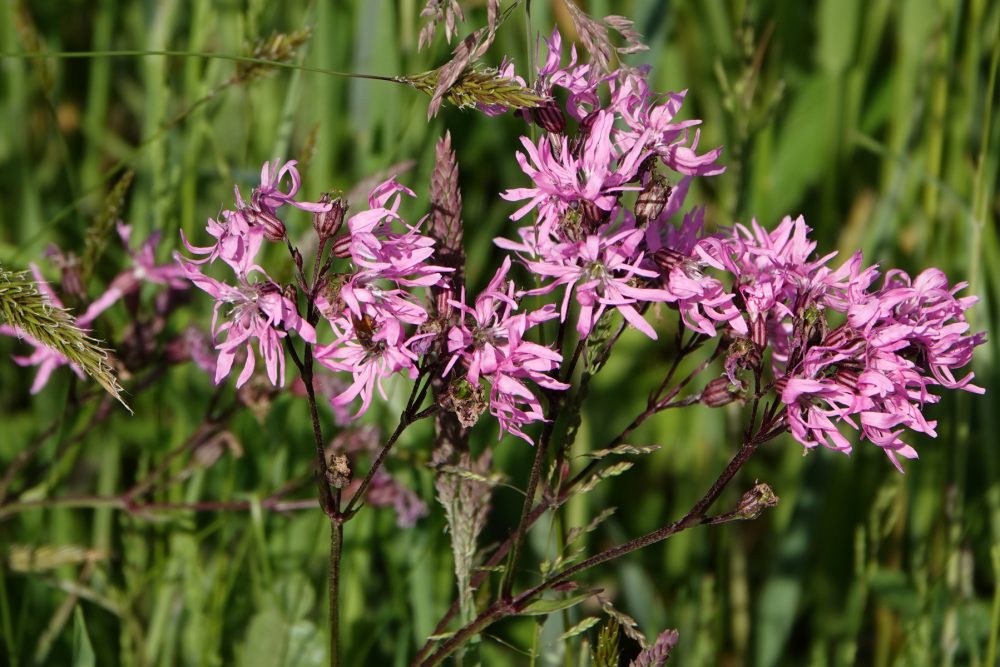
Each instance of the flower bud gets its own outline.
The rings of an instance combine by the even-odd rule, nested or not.
[[[608,212],[599,208],[595,202],[589,199],[579,199],[575,201],[578,210],[581,216],[581,225],[585,232],[590,233],[594,232],[608,218]]]
[[[539,107],[531,109],[532,120],[538,125],[550,133],[560,134],[566,129],[566,121],[563,112],[555,101],[550,100]]]
[[[348,207],[346,202],[341,197],[331,200],[330,194],[324,194],[319,203],[330,203],[332,207],[328,210],[314,214],[313,226],[322,241],[334,237],[341,228]]]
[[[758,349],[762,350],[766,347],[768,338],[765,317],[758,315],[752,319],[750,328],[751,340]]]
[[[637,197],[634,212],[639,225],[643,225],[658,218],[665,208],[672,192],[672,188],[661,175],[653,175]]]
[[[337,258],[346,259],[351,257],[351,251],[350,253],[352,239],[350,234],[344,234],[334,240],[332,248],[333,253]]]
[[[598,115],[598,111],[593,111],[581,119],[578,128],[578,135],[584,136],[588,134],[596,122]]]
[[[282,221],[271,211],[264,209],[248,208],[244,212],[248,220],[251,225],[259,225],[263,227],[264,236],[268,241],[277,242],[284,240],[286,237],[286,228]]]
[[[653,253],[652,258],[657,267],[661,270],[664,275],[669,274],[671,270],[687,259],[685,255],[675,250],[668,248],[661,248]]]
[[[701,398],[702,402],[709,407],[715,408],[724,406],[734,401],[739,397],[739,393],[733,390],[734,388],[728,377],[723,376],[712,380],[706,386],[702,393]]]

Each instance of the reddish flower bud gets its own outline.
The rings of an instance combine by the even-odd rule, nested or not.
[[[665,208],[673,189],[662,176],[654,175],[637,197],[634,211],[638,224],[643,225],[658,218]]]
[[[578,132],[581,136],[589,134],[599,115],[597,111],[593,111],[586,116],[579,122]]]
[[[739,392],[735,391],[733,386],[728,378],[724,376],[710,381],[706,386],[702,393],[701,399],[703,403],[709,407],[715,408],[724,406],[736,400],[739,396]]]
[[[332,200],[329,194],[324,194],[319,202],[322,204],[330,203],[331,207],[329,210],[315,213],[313,221],[314,228],[321,240],[325,240],[334,237],[339,231],[342,225],[348,207],[346,202],[340,197]]]
[[[661,248],[653,253],[652,257],[654,262],[663,274],[667,274],[674,268],[687,259],[687,257],[678,251],[668,248]]]
[[[588,199],[581,199],[574,201],[581,216],[581,224],[583,229],[588,232],[594,232],[607,219],[608,213],[597,206],[596,203]]]
[[[262,226],[265,239],[272,242],[278,242],[286,239],[286,228],[282,221],[271,211],[264,209],[248,208],[244,212],[250,224]]]
[[[750,329],[752,341],[757,348],[762,350],[766,347],[768,338],[765,318],[759,315],[752,320]]]
[[[549,101],[541,106],[531,110],[531,116],[533,121],[548,132],[559,134],[565,130],[566,126],[566,121],[563,112],[555,101]]]
[[[352,240],[350,234],[344,234],[334,240],[332,247],[332,251],[337,258],[344,259],[351,257],[350,249]]]

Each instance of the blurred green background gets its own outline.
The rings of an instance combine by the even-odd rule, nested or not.
[[[136,171],[121,214],[140,240],[161,229],[160,261],[167,261],[181,230],[202,241],[204,220],[231,205],[233,183],[248,191],[264,159],[299,158],[307,197],[355,183],[411,159],[402,181],[425,195],[437,137],[450,129],[460,164],[470,281],[481,285],[493,270],[491,237],[503,233],[512,207],[496,194],[525,180],[513,158],[521,121],[449,109],[428,123],[425,96],[401,86],[290,69],[228,87],[237,64],[222,59],[148,57],[29,59],[10,54],[41,51],[164,50],[241,55],[257,39],[310,27],[313,32],[295,62],[308,67],[389,75],[419,72],[443,64],[449,51],[439,35],[430,50],[416,53],[420,0],[341,0],[334,2],[13,0],[0,6],[0,265],[23,269],[53,243],[76,252],[124,165]],[[859,0],[724,2],[635,0],[585,3],[589,14],[630,16],[651,48],[631,61],[652,64],[651,80],[659,90],[689,89],[682,116],[704,119],[701,147],[725,146],[726,174],[699,182],[687,202],[706,205],[713,226],[756,218],[771,227],[785,214],[804,214],[824,251],[863,249],[868,260],[914,272],[937,265],[983,299],[971,315],[976,329],[996,330],[1000,274],[997,233],[1000,124],[994,122],[1000,7],[986,0]],[[677,665],[995,665],[1000,608],[1000,481],[998,477],[996,340],[994,335],[973,364],[986,396],[950,396],[928,411],[939,421],[939,439],[914,442],[921,455],[900,476],[875,446],[859,447],[850,458],[825,450],[807,456],[787,437],[766,446],[719,503],[729,507],[756,478],[771,484],[782,503],[754,522],[694,530],[585,575],[651,637],[669,626],[680,630]],[[321,666],[325,660],[327,524],[319,511],[270,513],[257,502],[289,481],[308,479],[313,454],[305,404],[283,396],[255,414],[243,409],[227,423],[241,446],[151,497],[158,502],[251,500],[252,511],[133,515],[96,502],[0,515],[0,664]],[[189,364],[168,369],[161,381],[131,396],[136,415],[72,401],[88,389],[63,368],[40,395],[27,395],[33,371],[0,363],[0,470],[8,470],[25,450],[38,453],[4,488],[8,501],[118,494],[133,485],[193,433],[215,392],[209,377]],[[390,510],[368,510],[347,526],[343,608],[346,665],[405,665],[454,597],[451,555],[429,468],[429,431],[409,431],[388,467],[422,497],[432,511],[412,529],[399,529]],[[656,417],[631,440],[664,448],[566,508],[568,525],[582,525],[608,505],[619,511],[588,539],[590,552],[654,529],[679,516],[705,491],[735,449],[743,415],[731,405],[722,412],[696,408]],[[632,419],[670,356],[668,345],[629,335],[592,390],[578,448],[599,448]],[[480,648],[485,665],[527,664],[526,650],[537,641],[540,664],[575,664],[556,650],[564,626],[595,610],[584,605],[537,628],[535,619],[516,619],[491,627]],[[572,31],[560,3],[535,0],[505,25],[487,59],[495,65],[506,52],[524,73],[538,32]],[[476,431],[476,447],[495,447],[496,467],[523,486],[532,450],[486,426]],[[500,487],[482,545],[504,539],[517,520],[521,496]],[[200,294],[168,322],[167,339],[193,320],[206,327],[211,303]],[[99,321],[97,333],[118,348],[129,318],[119,305]],[[112,246],[97,273],[106,282],[125,264],[124,253]],[[389,427],[405,396],[400,388],[386,407],[365,419]],[[544,524],[530,534],[533,563],[552,547]],[[79,547],[55,561],[22,557],[56,545]],[[466,29],[485,23],[483,2],[469,2]],[[0,338],[0,359],[23,350],[13,339]],[[189,461],[167,461],[168,476],[179,475]],[[423,198],[407,211],[414,220],[423,212]]]

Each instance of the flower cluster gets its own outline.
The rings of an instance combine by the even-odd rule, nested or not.
[[[462,314],[459,323],[447,332],[447,349],[450,355],[446,373],[461,359],[466,370],[465,377],[474,393],[484,378],[490,383],[490,412],[500,422],[501,429],[531,442],[522,429],[527,423],[546,420],[539,399],[523,381],[527,380],[547,390],[564,390],[570,386],[552,378],[549,374],[558,369],[562,359],[559,353],[547,347],[525,340],[525,331],[558,315],[551,305],[530,313],[516,313],[515,285],[506,278],[511,265],[510,258],[505,258],[499,270],[471,307],[466,305],[464,288],[461,300],[448,302]]]
[[[845,423],[885,450],[898,467],[897,456],[914,457],[916,452],[900,438],[904,428],[934,436],[934,422],[923,418],[922,407],[940,399],[929,391],[932,386],[977,391],[970,374],[957,381],[952,371],[971,362],[972,349],[984,341],[984,334],[970,334],[964,313],[976,299],[955,297],[964,285],[949,287],[942,272],[930,269],[912,280],[902,272],[890,272],[882,289],[873,289],[878,269],[863,266],[860,252],[836,270],[828,265],[835,254],[817,257],[804,220],[787,218],[771,232],[756,223],[706,235],[703,209],[691,210],[675,224],[693,177],[720,174],[719,148],[698,154],[698,120],[676,120],[685,93],[657,95],[650,92],[645,69],[624,68],[606,73],[592,65],[578,63],[575,48],[564,66],[559,33],[552,33],[536,79],[535,91],[551,101],[539,108],[518,113],[546,131],[536,142],[522,136],[517,160],[532,184],[504,192],[503,198],[524,203],[510,216],[512,220],[533,219],[517,230],[518,239],[496,238],[496,245],[515,253],[521,263],[542,280],[542,286],[510,296],[547,294],[564,289],[558,315],[563,322],[575,314],[576,332],[586,339],[604,313],[614,308],[628,324],[655,340],[656,332],[643,316],[650,303],[667,303],[677,309],[686,328],[704,336],[723,335],[728,343],[726,401],[748,388],[745,379],[752,371],[759,382],[762,360],[769,355],[774,386],[787,409],[785,421],[793,436],[809,449],[821,444],[846,453],[851,445],[838,426]]]
[[[591,335],[604,315],[612,312],[653,340],[658,334],[644,316],[651,304],[668,304],[679,312],[683,326],[701,337],[721,336],[726,351],[725,380],[712,381],[704,402],[719,406],[748,391],[775,390],[784,409],[784,424],[803,446],[851,450],[840,424],[851,426],[893,458],[917,456],[901,438],[904,429],[934,435],[934,422],[923,417],[924,405],[938,401],[932,386],[977,391],[970,374],[956,380],[954,370],[967,364],[984,334],[971,334],[964,313],[976,300],[959,296],[940,271],[929,269],[915,278],[891,271],[881,289],[874,286],[879,271],[863,265],[860,252],[836,269],[829,265],[835,254],[818,257],[805,220],[786,218],[771,232],[754,222],[712,234],[705,232],[703,208],[680,213],[693,178],[721,174],[718,148],[699,154],[698,120],[677,120],[685,93],[653,94],[643,67],[609,71],[579,61],[573,48],[565,65],[558,31],[549,39],[533,86],[544,105],[517,113],[545,131],[536,141],[523,136],[516,158],[531,184],[502,193],[504,200],[522,202],[510,219],[523,222],[513,238],[494,240],[540,281],[533,289],[518,289],[510,278],[513,257],[507,256],[485,289],[470,304],[460,283],[462,254],[457,189],[454,161],[440,167],[436,208],[426,234],[400,216],[401,201],[416,194],[392,178],[370,192],[367,209],[346,218],[346,204],[326,196],[314,203],[296,198],[301,182],[294,162],[264,164],[260,183],[246,202],[236,190],[236,208],[207,224],[215,244],[202,248],[183,242],[198,259],[179,258],[187,278],[217,299],[212,331],[217,338],[216,382],[229,375],[238,359],[244,360],[236,385],[245,384],[255,369],[255,344],[273,384],[284,383],[283,341],[291,330],[314,348],[314,358],[328,370],[352,374],[329,399],[337,411],[359,399],[358,417],[371,406],[376,390],[385,398],[385,381],[396,374],[412,379],[436,375],[440,403],[468,427],[487,406],[503,431],[531,441],[524,427],[546,419],[542,393],[568,389],[560,374],[563,341],[540,344],[537,325],[552,319],[573,323],[581,341]],[[319,240],[312,281],[306,280],[302,258],[289,240],[278,210],[287,204],[312,213]],[[263,241],[286,241],[299,272],[296,285],[280,286],[256,263]],[[232,285],[207,276],[201,269],[219,259],[236,274]],[[558,302],[525,311],[523,298],[558,293]],[[450,223],[439,223],[444,199]]]
[[[196,259],[175,255],[189,281],[216,299],[212,327],[212,336],[226,335],[215,347],[219,353],[215,376],[216,383],[231,373],[238,356],[243,356],[243,367],[237,379],[237,388],[246,383],[254,372],[256,360],[252,345],[255,340],[272,384],[284,384],[284,352],[281,344],[288,331],[294,331],[307,342],[317,343],[316,333],[312,325],[299,315],[296,305],[283,290],[255,261],[264,239],[277,241],[285,237],[284,225],[277,215],[277,208],[287,203],[319,215],[332,208],[330,203],[298,202],[295,197],[301,182],[293,160],[279,169],[277,162],[263,164],[260,186],[254,190],[248,205],[236,189],[237,210],[223,212],[221,220],[209,219],[207,230],[217,241],[212,247],[196,247],[181,237],[189,252],[203,257]],[[200,267],[220,259],[236,273],[233,285],[203,274]],[[290,181],[288,191],[281,191],[281,183],[286,174]]]
[[[922,416],[923,407],[940,399],[929,391],[934,386],[982,393],[972,382],[971,372],[957,380],[952,371],[970,363],[974,347],[986,341],[984,333],[970,334],[965,314],[977,298],[955,296],[966,284],[950,285],[941,270],[929,269],[912,279],[902,271],[890,271],[881,288],[873,287],[879,275],[876,267],[864,267],[860,251],[835,270],[829,265],[836,253],[815,257],[816,246],[803,219],[787,217],[771,232],[754,222],[750,228],[738,224],[729,236],[703,238],[694,247],[702,268],[711,267],[732,277],[734,303],[739,303],[740,318],[730,320],[728,333],[735,338],[726,366],[731,384],[742,388],[745,376],[759,364],[765,351],[770,351],[775,387],[787,412],[786,420],[793,437],[809,449],[820,445],[847,453],[852,447],[838,426],[845,423],[885,451],[896,466],[901,469],[897,456],[916,458],[916,451],[900,437],[904,429],[935,436],[934,422]]]
[[[557,315],[552,307],[533,313],[518,313],[512,283],[507,283],[508,260],[472,308],[459,300],[445,300],[456,317],[444,316],[445,326],[430,331],[426,289],[443,286],[452,268],[434,264],[435,242],[399,214],[402,198],[415,194],[392,178],[370,192],[367,209],[346,218],[346,206],[339,200],[301,201],[295,198],[301,182],[294,161],[281,166],[264,164],[260,184],[246,203],[237,189],[237,207],[208,222],[207,231],[217,240],[213,246],[197,247],[182,239],[196,260],[177,255],[187,278],[216,299],[212,330],[218,354],[215,377],[217,383],[231,373],[238,358],[244,361],[236,386],[248,382],[256,367],[255,347],[264,361],[270,382],[277,385],[284,382],[285,359],[282,345],[290,330],[313,347],[316,361],[330,371],[350,373],[353,380],[329,398],[335,411],[360,398],[356,418],[369,409],[376,391],[386,398],[384,381],[395,374],[414,380],[425,370],[420,361],[435,349],[435,339],[447,341],[446,375],[462,360],[466,382],[477,392],[488,392],[490,412],[497,417],[502,430],[529,440],[522,427],[543,418],[543,409],[532,385],[548,390],[567,387],[548,375],[558,367],[562,357],[555,351],[524,339],[528,329]],[[295,286],[281,286],[256,261],[264,241],[284,240],[288,233],[277,209],[287,204],[313,213],[319,239],[315,282],[307,285],[303,274],[297,286],[307,305],[300,312]],[[207,275],[202,270],[219,259],[236,275],[230,284]],[[280,189],[286,175],[290,186]]]
[[[633,326],[655,340],[656,332],[642,317],[648,303],[685,301],[686,310],[713,313],[725,305],[709,298],[695,304],[694,297],[678,280],[672,285],[656,284],[661,273],[651,254],[665,247],[670,219],[680,210],[692,176],[720,174],[719,148],[699,156],[696,151],[699,136],[688,134],[698,120],[675,121],[684,93],[662,97],[651,93],[645,78],[648,70],[626,68],[607,74],[590,65],[578,63],[575,48],[571,50],[568,64],[562,65],[561,39],[557,31],[546,42],[548,51],[537,74],[536,91],[552,100],[541,108],[524,112],[524,116],[547,131],[536,141],[521,137],[524,152],[516,155],[532,186],[507,190],[502,196],[509,201],[527,201],[510,216],[515,222],[534,212],[536,218],[518,230],[519,240],[496,239],[498,246],[514,252],[531,271],[548,281],[528,294],[543,294],[565,288],[559,318],[566,322],[574,297],[579,310],[575,330],[585,339],[606,310],[615,309]],[[637,192],[632,211],[624,203],[625,193]],[[667,173],[680,174],[680,183],[675,187],[668,184]],[[565,95],[565,109],[554,101]]]

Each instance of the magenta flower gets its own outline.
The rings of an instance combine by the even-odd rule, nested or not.
[[[701,130],[696,130],[689,144],[689,129],[701,124],[700,119],[674,122],[687,92],[670,93],[665,96],[651,94],[645,77],[629,71],[620,77],[621,84],[613,88],[611,108],[620,115],[628,129],[619,131],[618,142],[640,144],[643,148],[657,154],[665,165],[679,173],[694,176],[711,176],[725,172],[725,167],[717,163],[723,148],[716,148],[702,155],[697,153]],[[658,103],[664,96],[666,101]]]
[[[231,373],[238,353],[245,352],[245,362],[236,382],[237,389],[245,384],[252,376],[256,363],[252,341],[257,340],[257,348],[264,362],[269,380],[274,386],[284,386],[285,364],[282,342],[288,331],[294,331],[308,343],[317,343],[316,333],[312,326],[299,316],[295,304],[281,293],[281,288],[259,268],[252,270],[263,275],[263,280],[251,283],[247,276],[237,276],[237,287],[226,284],[200,273],[192,263],[177,254],[177,259],[189,280],[216,300],[212,324],[213,338],[225,333],[225,340],[216,343],[215,348],[219,353],[214,382],[219,383]],[[227,321],[219,323],[220,313],[224,308]]]
[[[132,259],[132,266],[117,275],[110,283],[104,295],[92,302],[82,317],[83,321],[92,322],[102,312],[124,296],[138,291],[144,283],[164,285],[172,289],[187,289],[188,285],[183,269],[173,263],[158,265],[155,260],[155,251],[161,237],[160,232],[153,232],[137,251],[130,247],[131,226],[118,222],[117,231]]]
[[[369,408],[376,386],[383,399],[387,398],[383,384],[383,380],[399,372],[414,380],[418,374],[416,366],[418,355],[410,348],[413,344],[432,334],[420,334],[407,339],[400,322],[394,319],[374,320],[368,317],[360,318],[350,318],[341,316],[330,323],[336,335],[336,341],[318,349],[315,356],[318,362],[331,370],[351,372],[355,380],[346,390],[330,399],[331,405],[337,407],[345,405],[360,396],[362,403],[354,418],[361,416]]]
[[[644,231],[640,229],[625,229],[609,236],[591,235],[581,242],[561,244],[557,252],[539,261],[524,260],[525,265],[536,274],[554,279],[551,283],[525,294],[545,294],[561,286],[566,287],[560,312],[561,321],[566,321],[570,296],[574,294],[581,308],[576,328],[581,337],[586,337],[608,307],[616,308],[626,321],[652,339],[657,339],[656,333],[634,306],[639,303],[660,302],[675,300],[670,294],[662,289],[638,287],[633,284],[636,278],[657,278],[658,272],[641,268],[642,254],[638,249],[643,240]]]
[[[699,208],[686,215],[680,227],[669,226],[662,232],[657,232],[652,261],[661,270],[663,290],[669,295],[664,300],[677,306],[685,325],[692,330],[710,336],[716,336],[716,324],[726,324],[739,334],[747,334],[747,326],[740,311],[734,306],[732,293],[728,293],[720,280],[707,274],[705,270],[711,266],[719,267],[715,260],[704,261],[703,250],[700,246],[703,239],[717,237],[705,237],[703,233],[704,211]],[[648,229],[646,237],[649,244],[650,234]]]
[[[301,184],[300,176],[296,167],[297,161],[293,160],[286,162],[278,169],[280,160],[276,159],[273,163],[265,162],[261,170],[260,185],[253,193],[251,199],[252,205],[260,209],[268,210],[272,213],[281,206],[287,204],[312,213],[329,211],[332,205],[328,202],[313,202],[299,201],[295,199]],[[287,174],[290,181],[287,191],[281,191],[281,183]],[[237,188],[236,196],[238,202],[243,203]]]
[[[537,207],[544,224],[551,226],[577,202],[589,202],[605,213],[610,213],[622,191],[638,187],[625,185],[635,179],[644,154],[642,142],[634,142],[628,150],[618,150],[612,139],[614,115],[606,111],[597,111],[581,148],[577,151],[571,150],[567,137],[561,137],[556,141],[547,136],[540,137],[537,146],[526,137],[520,138],[527,154],[517,152],[517,159],[522,169],[534,182],[534,187],[509,189],[500,196],[511,201],[529,199],[527,203],[510,216],[512,220],[518,220]]]
[[[498,419],[502,433],[508,432],[532,443],[522,428],[533,421],[545,421],[541,403],[525,381],[549,390],[565,390],[570,386],[551,378],[550,373],[558,369],[562,359],[560,354],[549,348],[522,339],[526,330],[542,322],[557,317],[551,306],[529,314],[513,314],[517,307],[514,285],[506,279],[512,262],[506,257],[500,268],[472,307],[466,306],[464,288],[461,301],[449,301],[463,315],[461,321],[447,331],[448,352],[452,355],[445,369],[447,375],[460,359],[466,368],[465,377],[472,386],[479,386],[482,380],[490,382],[490,412]]]
[[[205,230],[217,240],[214,245],[206,247],[192,246],[181,229],[182,242],[190,253],[204,256],[200,259],[188,259],[187,261],[197,264],[211,263],[220,258],[238,274],[245,276],[252,268],[264,239],[264,229],[262,225],[253,224],[242,211],[223,211],[221,220],[209,219]]]

